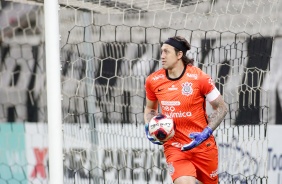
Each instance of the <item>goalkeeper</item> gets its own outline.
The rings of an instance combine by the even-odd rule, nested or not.
[[[148,124],[145,129],[147,137],[153,144],[163,144],[166,161],[168,165],[168,169],[174,184],[195,184],[197,180],[202,183],[207,184],[218,184],[218,149],[214,138],[212,134],[222,121],[227,113],[227,108],[221,95],[217,88],[215,87],[211,78],[199,68],[193,66],[193,60],[186,57],[186,52],[190,49],[190,45],[186,39],[179,36],[174,36],[165,41],[161,48],[161,55],[162,69],[151,74],[147,77],[145,85],[146,91],[146,104],[144,112],[144,119],[147,124],[153,116],[157,115],[157,107],[160,106],[162,114],[166,114],[173,118],[176,126],[175,134],[173,138],[164,143],[153,139],[148,133]],[[206,113],[206,100],[210,103],[213,109],[212,113],[208,117]]]

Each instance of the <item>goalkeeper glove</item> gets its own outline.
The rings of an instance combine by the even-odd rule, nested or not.
[[[180,149],[183,151],[186,151],[191,149],[197,146],[207,139],[212,135],[213,130],[208,126],[201,132],[197,132],[191,133],[190,132],[189,137],[194,140],[188,144],[182,145],[184,146]]]
[[[149,128],[149,123],[146,123],[145,126],[145,132],[148,139],[153,143],[159,145],[163,145],[163,142],[162,142],[158,140],[157,140],[151,136],[150,137]]]

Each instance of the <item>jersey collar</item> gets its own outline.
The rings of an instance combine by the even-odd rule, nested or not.
[[[166,69],[165,71],[167,79],[174,81],[180,79],[184,74],[186,70],[187,65],[184,65],[184,68],[180,76],[176,78],[170,78],[168,74],[168,72]]]

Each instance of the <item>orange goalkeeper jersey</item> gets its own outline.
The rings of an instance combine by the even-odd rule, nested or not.
[[[162,113],[168,115],[173,118],[176,126],[176,131],[175,136],[164,144],[165,153],[170,151],[167,148],[172,146],[177,148],[181,148],[183,144],[187,144],[191,142],[191,139],[187,136],[192,132],[201,132],[208,124],[206,112],[206,104],[205,95],[212,91],[215,87],[210,77],[197,67],[188,64],[180,77],[175,79],[170,79],[164,69],[161,69],[153,73],[147,77],[145,85],[147,98],[152,101],[158,100]],[[196,152],[204,151],[214,146],[215,144],[214,136],[212,136],[198,146],[192,149],[191,151]]]

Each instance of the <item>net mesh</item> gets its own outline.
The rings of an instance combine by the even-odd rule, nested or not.
[[[195,64],[211,76],[223,96],[229,111],[221,125],[214,133],[219,146],[219,183],[267,183],[267,147],[268,99],[267,92],[263,87],[264,78],[268,75],[274,35],[278,32],[278,1],[251,1],[195,0],[187,1],[175,0],[167,1],[161,0],[149,1],[120,0],[112,1],[90,0],[86,1],[72,0],[60,1],[59,17],[61,53],[62,102],[64,145],[64,183],[172,183],[167,168],[162,148],[152,144],[145,138],[144,131],[143,113],[145,102],[144,82],[148,74],[160,68],[160,47],[163,41],[174,35],[184,36],[191,44],[192,48],[188,55],[195,59]],[[15,1],[2,3],[1,20],[2,59],[0,67],[1,121],[6,122],[46,122],[46,93],[44,59],[44,30],[41,23],[43,19],[43,1]],[[44,183],[46,180],[35,180],[36,176],[42,178],[42,171],[31,179],[29,169],[22,180]],[[22,181],[17,177],[1,177],[2,181]],[[14,173],[7,168],[2,167],[6,173]],[[0,165],[7,165],[3,160]],[[212,111],[209,105],[207,111]],[[27,166],[23,163],[21,169]],[[31,134],[26,130],[26,135]],[[44,153],[43,147],[40,153]]]

